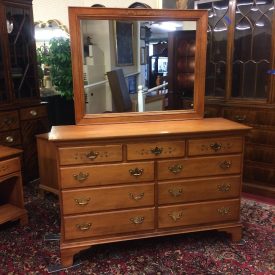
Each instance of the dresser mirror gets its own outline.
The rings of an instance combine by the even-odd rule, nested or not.
[[[171,10],[135,9],[70,7],[69,12],[74,90],[76,124],[113,123],[151,121],[178,119],[202,118],[204,109],[205,66],[207,23],[207,11],[199,10]]]

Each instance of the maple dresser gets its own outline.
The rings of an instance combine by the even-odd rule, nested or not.
[[[242,229],[240,221],[240,193],[241,189],[244,135],[249,131],[250,127],[221,118],[192,120],[118,124],[81,126],[55,126],[45,139],[51,145],[43,147],[52,149],[43,158],[43,154],[38,157],[46,168],[48,164],[57,168],[53,172],[56,176],[60,199],[61,215],[61,260],[64,267],[72,264],[74,254],[93,245],[119,241],[207,230],[217,230],[229,233],[234,241],[240,240]]]

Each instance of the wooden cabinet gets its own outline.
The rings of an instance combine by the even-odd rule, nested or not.
[[[41,133],[47,132],[49,130],[46,105],[40,102],[37,77],[35,43],[33,29],[32,0],[0,0],[0,78],[0,144],[7,146],[18,147],[23,149],[23,176],[27,181],[37,179],[38,177],[37,156],[35,135]]]
[[[252,126],[254,129],[246,140],[246,147],[244,169],[244,191],[266,196],[275,197],[275,149],[273,139],[275,132],[275,77],[274,73],[275,65],[275,25],[274,0],[269,0],[261,3],[256,1],[225,0],[227,1],[201,3],[197,1],[198,9],[208,9],[208,36],[206,82],[206,108],[205,113],[206,117],[215,117],[220,116]]]
[[[108,124],[108,131],[105,125],[67,126],[54,126],[49,134],[38,136],[39,157],[42,183],[46,190],[56,190],[60,197],[61,215],[61,259],[64,266],[72,265],[74,254],[95,244],[205,230],[221,230],[232,234],[233,240],[239,240],[241,236],[240,209],[240,194],[242,183],[242,168],[244,136],[250,128],[237,123],[222,119],[195,120],[116,124]],[[48,173],[50,167],[54,168]]]

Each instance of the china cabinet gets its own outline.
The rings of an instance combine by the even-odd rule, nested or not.
[[[206,84],[206,117],[213,117],[220,116],[252,126],[253,128],[246,140],[244,168],[244,191],[266,196],[275,197],[275,145],[274,141],[275,131],[275,77],[274,73],[275,65],[275,23],[274,0],[261,1],[235,0],[224,0],[222,1],[201,3],[197,0],[197,9],[208,9],[208,38]]]
[[[35,135],[41,133],[48,131],[47,108],[45,104],[41,103],[37,79],[36,56],[33,28],[32,4],[31,0],[1,0],[0,3],[0,98],[0,144],[15,147],[23,148],[23,167],[22,167],[24,179],[28,181],[38,178],[37,156]]]

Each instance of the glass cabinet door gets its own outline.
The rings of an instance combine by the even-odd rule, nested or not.
[[[0,102],[3,103],[7,102],[9,99],[9,93],[7,83],[6,71],[4,61],[3,44],[3,35],[0,31]]]

